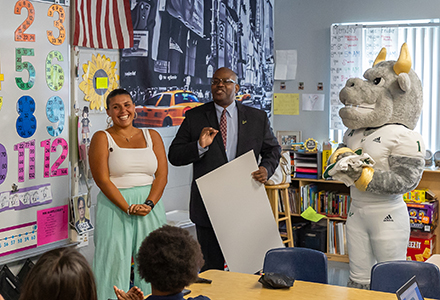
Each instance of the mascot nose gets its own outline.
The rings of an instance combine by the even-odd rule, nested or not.
[[[348,79],[346,83],[346,87],[354,87],[355,85],[355,78],[351,78],[349,79]]]

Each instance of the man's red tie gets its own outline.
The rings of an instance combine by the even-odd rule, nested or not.
[[[223,143],[226,150],[227,136],[227,124],[226,113],[226,109],[224,109],[221,115],[220,124],[220,130],[223,141]]]

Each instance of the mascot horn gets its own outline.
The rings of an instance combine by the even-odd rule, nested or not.
[[[352,202],[347,220],[347,239],[350,269],[349,287],[369,288],[371,267],[378,262],[396,260],[405,260],[410,231],[410,224],[407,208],[402,195],[416,187],[423,173],[425,150],[422,137],[413,130],[419,118],[423,104],[422,87],[419,78],[411,68],[411,61],[407,45],[403,44],[398,61],[386,61],[386,48],[382,49],[371,68],[364,73],[365,80],[358,78],[349,78],[339,95],[344,106],[339,113],[344,124],[348,129],[344,136],[343,142],[330,158],[330,164],[324,173],[324,177],[330,176],[335,179],[343,181],[350,189]]]

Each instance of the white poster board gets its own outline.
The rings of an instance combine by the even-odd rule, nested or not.
[[[272,212],[271,207],[263,184],[257,182],[251,177],[251,173],[258,169],[253,152],[249,152],[197,179],[196,181],[221,248],[230,271],[254,274],[262,268],[265,254],[269,249],[284,247]]]

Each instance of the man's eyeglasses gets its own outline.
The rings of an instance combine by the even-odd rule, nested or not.
[[[231,79],[222,79],[216,78],[211,80],[211,85],[219,85],[221,83],[226,84],[224,85],[230,84],[234,84],[237,82]]]

